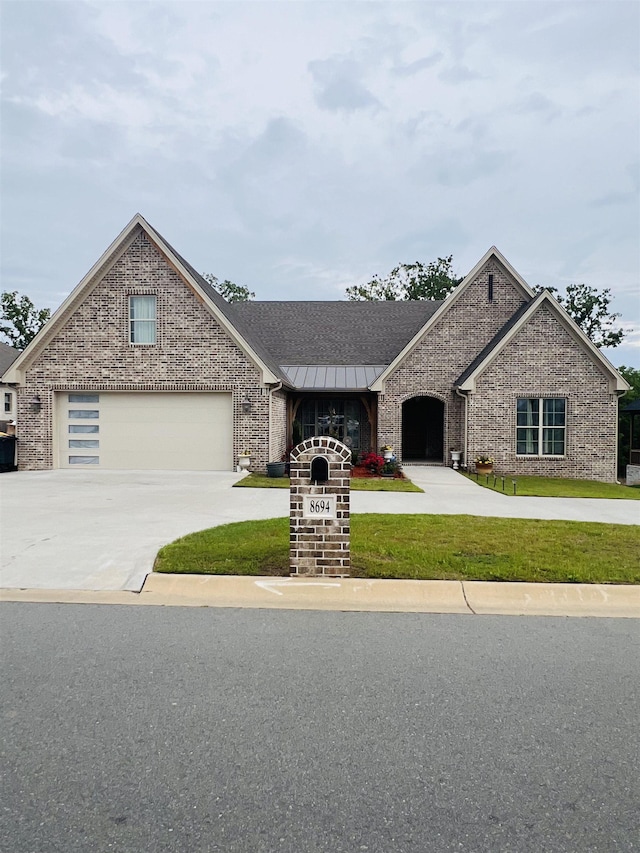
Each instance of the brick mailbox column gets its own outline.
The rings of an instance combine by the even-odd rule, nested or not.
[[[350,567],[350,471],[351,451],[346,445],[335,439],[327,437],[314,437],[299,444],[290,454],[290,570],[292,575],[348,576]]]

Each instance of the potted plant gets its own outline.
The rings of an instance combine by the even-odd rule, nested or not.
[[[394,452],[392,445],[385,444],[381,449],[385,461],[389,461],[393,458]]]
[[[495,461],[493,457],[484,453],[476,455],[475,464],[476,472],[480,474],[490,474],[493,470],[493,466]]]
[[[285,476],[285,472],[286,464],[283,460],[278,462],[271,462],[266,464],[267,477],[272,478],[280,478]]]
[[[239,468],[243,470],[247,470],[250,466],[251,460],[251,451],[247,449],[243,449],[239,454],[238,461]]]

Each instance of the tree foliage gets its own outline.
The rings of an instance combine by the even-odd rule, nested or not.
[[[25,295],[19,296],[17,291],[1,293],[0,300],[1,315],[0,331],[7,339],[11,346],[19,350],[24,350],[50,317],[51,313],[50,309],[36,309],[32,301]]]
[[[210,273],[203,273],[203,278],[221,295],[229,302],[241,302],[248,301],[255,298],[255,293],[250,291],[244,286],[238,285],[227,279],[221,282],[216,276]]]
[[[616,322],[621,315],[610,312],[611,290],[607,288],[600,291],[596,288],[585,284],[571,284],[566,287],[565,294],[560,293],[556,287],[546,287],[582,330],[593,342],[598,347],[617,347],[622,341],[625,334],[623,330],[615,328]],[[545,289],[539,286],[534,289],[539,292]]]
[[[463,280],[454,276],[452,268],[453,257],[450,255],[427,264],[417,261],[412,264],[399,264],[384,279],[376,275],[366,284],[349,286],[346,291],[349,300],[358,301],[442,300]]]

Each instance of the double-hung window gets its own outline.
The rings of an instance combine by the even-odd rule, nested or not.
[[[516,438],[518,455],[548,455],[561,456],[565,454],[566,440],[566,400],[562,398],[517,398],[517,415]]]
[[[148,345],[156,343],[157,337],[156,296],[152,295],[129,296],[129,337],[130,343]]]

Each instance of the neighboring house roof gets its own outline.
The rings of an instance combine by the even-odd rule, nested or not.
[[[18,357],[20,355],[20,351],[7,344],[0,342],[0,378],[8,369]]]
[[[543,304],[547,304],[567,330],[583,347],[603,369],[609,375],[612,393],[625,393],[631,387],[622,376],[547,290],[544,290],[515,313],[458,379],[454,384],[462,391],[474,391],[476,378],[488,367],[520,329],[527,324]]]
[[[640,398],[631,403],[622,410],[623,413],[629,413],[640,412]]]

